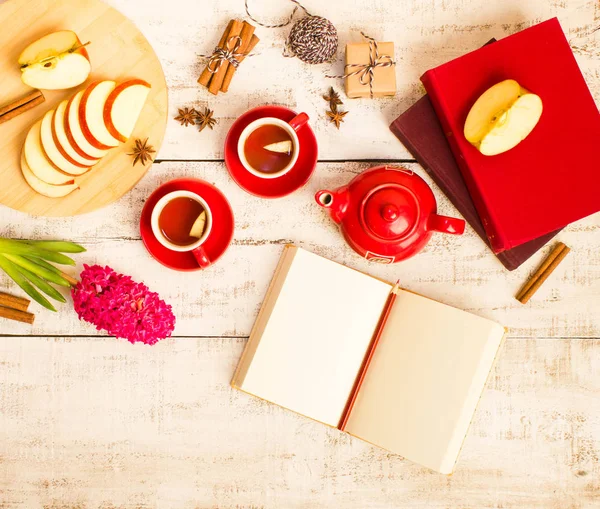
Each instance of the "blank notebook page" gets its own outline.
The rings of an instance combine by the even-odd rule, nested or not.
[[[278,295],[269,295],[269,299],[277,299],[260,338],[250,338],[258,343],[244,378],[238,382],[240,389],[326,424],[337,426],[350,394],[354,382],[390,292],[391,285],[303,250],[297,248],[287,274],[283,270],[276,276],[285,278]]]
[[[503,327],[491,321],[406,291],[400,291],[393,306],[356,401],[345,430],[354,435],[442,473],[451,473],[504,333]]]

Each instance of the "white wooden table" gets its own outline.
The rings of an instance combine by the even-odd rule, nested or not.
[[[388,123],[424,93],[418,78],[425,70],[479,46],[492,37],[500,38],[555,15],[559,17],[596,99],[600,102],[600,32],[589,34],[600,22],[598,0],[543,1],[389,0],[304,0],[308,9],[332,20],[339,28],[341,48],[363,30],[380,40],[396,41],[398,92],[394,99],[347,101],[347,121],[339,131],[325,121],[323,94],[331,83],[341,90],[342,84],[322,77],[329,66],[311,67],[279,55],[287,30],[259,29],[261,54],[245,61],[227,94],[214,98],[195,84],[201,67],[196,55],[210,51],[229,19],[243,14],[243,0],[110,0],[112,4],[135,21],[154,46],[162,62],[170,89],[170,117],[166,140],[151,171],[134,190],[112,206],[86,216],[64,219],[32,218],[5,208],[0,209],[0,237],[73,239],[89,248],[78,262],[107,264],[148,284],[173,306],[178,320],[174,337],[151,348],[105,337],[78,320],[67,304],[56,314],[40,311],[34,327],[0,321],[0,509],[276,508],[576,508],[600,507],[600,217],[596,215],[569,227],[557,237],[574,250],[528,305],[521,305],[512,297],[545,254],[548,247],[515,272],[507,273],[469,227],[463,237],[435,236],[422,255],[392,267],[367,264],[350,250],[329,218],[311,200],[316,189],[340,185],[378,160],[405,163],[424,177],[424,172],[388,130]],[[388,280],[400,279],[405,287],[506,324],[509,334],[475,416],[454,476],[441,476],[338,432],[231,389],[228,385],[280,254],[287,241]],[[138,220],[144,200],[159,184],[180,176],[196,176],[214,183],[229,197],[236,215],[236,238],[224,257],[210,270],[192,275],[170,272],[150,258],[139,239]],[[224,137],[233,120],[249,107],[276,102],[309,114],[320,145],[320,163],[308,186],[283,200],[263,201],[244,193],[231,181],[221,159]],[[208,105],[221,121],[213,132],[184,128],[172,119],[178,107]],[[287,3],[252,0],[256,12],[275,22],[288,12]],[[457,213],[434,185],[442,213]],[[6,278],[0,277],[0,288],[17,292]],[[570,157],[558,147],[551,147],[557,157]]]

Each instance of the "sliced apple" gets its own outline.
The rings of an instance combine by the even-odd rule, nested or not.
[[[64,30],[49,34],[35,41],[25,48],[19,57],[18,62],[22,70],[21,78],[24,83],[34,88],[52,90],[72,88],[84,82],[90,74],[91,66],[88,53],[74,32],[68,30]]]
[[[82,157],[98,159],[106,155],[107,150],[101,150],[90,144],[84,135],[80,123],[79,110],[80,104],[84,91],[80,91],[71,98],[67,104],[64,117],[66,133],[71,144]]]
[[[541,116],[543,110],[543,106],[540,97],[534,94],[528,93],[518,98],[508,110],[500,116],[490,131],[482,140],[479,147],[481,153],[488,156],[495,155],[508,151],[516,146],[530,134],[537,124]]]
[[[83,156],[77,151],[76,147],[72,145],[66,132],[65,119],[65,113],[68,100],[64,99],[57,107],[52,118],[52,132],[58,147],[64,151],[64,157],[74,164],[86,167],[92,166],[98,162],[98,159],[94,158],[88,158]]]
[[[52,185],[45,182],[36,177],[28,165],[24,153],[21,153],[21,170],[24,177],[29,186],[35,191],[42,195],[52,198],[59,198],[67,195],[79,187],[77,185],[73,180],[61,185]]]
[[[291,140],[286,140],[284,141],[278,142],[267,145],[263,147],[265,150],[277,153],[284,153],[289,155],[291,153],[293,145]]]
[[[41,128],[42,120],[38,120],[30,129],[26,137],[23,149],[23,152],[29,168],[38,179],[48,184],[59,185],[67,183],[74,177],[63,172],[54,165],[52,163],[46,155],[41,142]]]
[[[543,109],[542,101],[540,97],[527,91],[514,80],[506,80],[493,86],[487,90],[479,97],[470,110],[465,123],[464,131],[465,138],[485,155],[497,155],[513,148],[529,135],[540,119]]]
[[[115,88],[117,84],[113,81],[92,82],[83,93],[79,107],[79,119],[82,131],[88,143],[97,149],[106,150],[118,146],[119,140],[111,135],[106,126],[104,120],[104,108],[109,95]]]
[[[55,110],[49,110],[43,117],[40,130],[41,142],[44,152],[52,164],[62,171],[70,175],[77,176],[82,174],[88,171],[90,167],[74,164],[64,156],[65,152],[57,145],[57,141],[53,135],[52,126],[52,119],[55,113]]]
[[[134,79],[123,82],[115,88],[108,97],[105,104],[103,113],[105,125],[112,136],[122,142],[126,142],[129,138],[135,126],[152,87],[149,83],[139,79]]]
[[[199,215],[192,227],[189,234],[190,237],[195,237],[199,239],[201,238],[205,230],[206,224],[206,212],[204,209]]]

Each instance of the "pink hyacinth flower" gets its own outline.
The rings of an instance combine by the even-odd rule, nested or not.
[[[126,339],[132,343],[141,342],[151,345],[171,335],[174,329],[175,319],[171,306],[162,301],[157,293],[150,291],[146,285],[134,282],[130,277],[117,273],[109,267],[93,266],[84,265],[84,269],[80,275],[81,281],[71,290],[74,308],[80,319],[96,325],[97,330],[105,330],[111,335]]]

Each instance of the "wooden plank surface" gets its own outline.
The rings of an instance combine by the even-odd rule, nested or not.
[[[600,414],[600,340],[573,341],[562,339],[512,340],[505,342],[477,412],[455,473],[450,477],[437,474],[342,433],[230,388],[229,382],[244,344],[244,339],[186,338],[165,341],[154,347],[86,338],[12,338],[0,338],[0,381],[2,385],[0,424],[0,494],[3,508],[174,508],[271,508],[276,509],[329,507],[351,509],[404,507],[443,508],[595,508],[600,504],[600,467],[598,463]]]
[[[426,70],[479,47],[493,37],[500,38],[554,16],[558,17],[573,47],[579,64],[596,100],[600,100],[600,32],[591,33],[600,23],[598,0],[502,2],[459,0],[334,0],[329,2],[306,0],[302,2],[311,13],[329,18],[338,28],[341,49],[336,63],[311,66],[294,59],[283,58],[280,53],[290,28],[272,29],[258,27],[256,33],[262,39],[255,51],[257,55],[244,61],[234,79],[229,92],[215,97],[198,87],[196,81],[203,67],[198,55],[212,52],[229,18],[245,16],[244,0],[171,0],[167,10],[162,2],[143,2],[139,0],[108,0],[142,28],[163,63],[170,92],[170,118],[164,145],[158,157],[164,159],[220,159],[226,132],[234,120],[248,108],[262,104],[278,103],[309,114],[319,142],[321,160],[376,159],[412,158],[386,127],[425,92],[418,78]],[[326,102],[320,97],[332,85],[342,92],[344,82],[325,78],[326,73],[342,74],[343,70],[344,47],[347,42],[359,41],[361,30],[381,41],[394,41],[396,46],[398,92],[394,98],[344,100],[349,112],[340,131],[326,121]],[[205,130],[200,134],[192,129],[182,129],[173,119],[177,108],[187,105],[210,106],[222,121],[214,131]],[[248,0],[254,15],[268,23],[282,22],[291,11],[288,1]]]
[[[5,236],[70,238],[85,245],[89,251],[75,258],[81,263],[108,265],[143,281],[174,306],[178,320],[175,334],[183,336],[248,336],[284,244],[291,242],[350,266],[391,281],[398,279],[407,288],[498,321],[509,328],[509,335],[520,337],[600,337],[600,315],[596,312],[600,297],[599,217],[595,216],[570,227],[557,237],[574,249],[532,300],[525,307],[513,298],[519,288],[549,250],[549,246],[516,271],[507,272],[469,226],[464,236],[435,234],[425,250],[414,258],[393,266],[380,265],[366,262],[349,248],[326,212],[314,202],[314,193],[321,188],[336,188],[375,163],[321,163],[305,188],[281,200],[262,200],[245,193],[232,182],[223,163],[188,163],[158,163],[134,190],[112,206],[80,218],[19,220],[20,213],[4,210],[3,219],[13,227],[5,228]],[[139,215],[145,198],[161,183],[182,176],[193,176],[205,179],[223,190],[231,203],[236,217],[236,230],[233,245],[213,268],[189,275],[172,272],[153,260],[139,240]],[[3,331],[14,334],[94,334],[94,328],[81,322],[64,306],[57,314],[40,310],[35,327],[9,322],[2,323]],[[456,215],[456,211],[439,190],[434,187],[441,214]],[[431,182],[417,164],[409,167]]]
[[[325,121],[322,94],[332,83],[341,91],[343,83],[322,77],[328,70],[341,71],[342,52],[334,65],[310,66],[279,56],[288,29],[257,29],[261,41],[256,56],[246,60],[235,77],[229,93],[214,98],[195,84],[202,65],[197,55],[211,51],[228,19],[243,16],[243,0],[174,0],[163,2],[108,0],[110,4],[132,19],[151,43],[162,63],[169,88],[169,122],[159,160],[134,190],[107,208],[76,218],[33,218],[6,208],[0,208],[0,237],[73,239],[84,244],[89,252],[77,256],[79,263],[104,263],[147,283],[172,305],[178,320],[174,337],[151,348],[101,336],[93,327],[80,323],[66,305],[55,315],[35,307],[38,317],[34,327],[0,321],[0,509],[313,509],[464,508],[591,509],[600,506],[600,217],[595,215],[567,228],[558,238],[574,249],[530,303],[523,307],[512,297],[548,251],[549,246],[512,274],[504,269],[469,227],[463,237],[437,235],[419,256],[393,267],[368,264],[350,250],[325,212],[312,199],[316,190],[341,185],[379,159],[395,161],[412,158],[386,127],[424,92],[417,77],[428,68],[477,47],[490,38],[504,36],[557,14],[595,98],[600,101],[600,32],[591,33],[600,23],[600,7],[596,0],[508,2],[470,2],[466,0],[399,0],[303,1],[311,12],[330,18],[338,27],[341,44],[358,39],[360,31],[396,43],[398,94],[393,100],[346,100],[347,120],[339,132]],[[228,385],[283,247],[289,241],[350,266],[392,281],[399,277],[405,287],[496,320],[508,326],[508,336],[482,398],[454,476],[444,477],[333,430],[231,389]],[[308,113],[319,142],[321,162],[307,187],[284,199],[266,202],[246,194],[231,181],[221,160],[223,140],[232,121],[249,107],[276,102]],[[180,176],[202,177],[218,186],[231,201],[236,217],[236,238],[226,255],[210,270],[192,275],[171,272],[152,260],[140,242],[138,220],[145,199],[159,184]],[[178,106],[210,106],[220,120],[214,131],[180,127],[173,119]],[[268,22],[279,22],[289,10],[286,2],[249,1],[254,11]],[[453,215],[457,212],[433,185],[441,213]],[[18,291],[0,274],[0,290]],[[407,165],[431,182],[416,164]],[[555,157],[568,157],[558,146]]]

